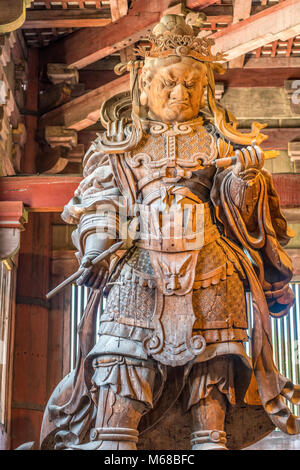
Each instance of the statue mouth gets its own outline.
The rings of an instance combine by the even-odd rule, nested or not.
[[[181,101],[177,100],[179,101],[172,101],[170,104],[169,102],[170,106],[182,106],[189,107],[189,103],[185,101]]]

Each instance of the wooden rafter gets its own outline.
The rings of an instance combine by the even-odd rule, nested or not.
[[[65,128],[74,129],[78,131],[94,124],[99,120],[100,114],[100,109],[103,102],[116,94],[130,90],[129,89],[129,79],[128,75],[124,75],[81,96],[43,115],[40,121],[41,127],[50,126],[64,126]]]
[[[94,27],[105,26],[111,23],[111,18],[104,17],[103,12],[100,10],[77,9],[71,10],[66,9],[62,10],[57,10],[54,9],[50,10],[29,10],[27,13],[26,20],[21,29],[59,28],[63,28],[68,27],[73,28]]]
[[[39,0],[38,2],[36,1],[32,2],[33,4],[33,9],[36,3],[37,3],[39,7],[43,6],[47,9],[56,9],[57,7],[56,2],[53,0]],[[80,9],[87,9],[85,0],[75,0],[72,2],[78,5],[76,6]],[[67,9],[69,8],[71,9],[69,0],[60,0],[63,9]],[[101,2],[101,0],[94,0],[95,4],[95,7],[100,9],[102,7]]]
[[[215,40],[214,52],[222,51],[227,53],[228,60],[231,60],[241,55],[263,46],[278,39],[282,40],[286,40],[300,33],[300,2],[297,0],[286,0],[284,1],[253,15],[248,18],[212,35]]]
[[[292,51],[294,39],[294,37],[293,37],[289,39],[288,42],[286,54],[286,57],[290,57]]]
[[[233,15],[233,19],[232,24],[235,24],[249,17],[251,13],[252,4],[252,0],[234,0],[233,3],[234,8]],[[229,62],[229,68],[242,68],[244,64],[245,56],[243,53],[241,56],[237,57]]]
[[[276,55],[278,43],[278,40],[277,40],[273,42],[272,45],[271,57],[275,57]]]
[[[261,57],[262,47],[258,47],[260,48],[257,48],[255,52],[256,58],[257,58]]]
[[[90,28],[78,30],[71,35],[66,37],[53,45],[44,48],[41,57],[44,64],[51,62],[56,62],[65,63],[70,66],[75,66],[80,69],[133,43],[146,36],[149,32],[159,20],[162,12],[169,6],[170,0],[163,0],[151,2],[147,2],[140,0],[136,0],[133,7],[126,16],[118,20],[103,28]]]

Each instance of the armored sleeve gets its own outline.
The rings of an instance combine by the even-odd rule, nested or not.
[[[84,162],[83,178],[75,192],[74,196],[64,208],[62,215],[62,219],[68,223],[77,225],[77,229],[73,233],[73,242],[79,251],[79,256],[84,253],[85,240],[89,234],[94,233],[105,234],[105,238],[119,239],[120,227],[119,220],[120,222],[121,193],[116,183],[110,163],[109,155],[93,151],[93,147],[86,155]]]

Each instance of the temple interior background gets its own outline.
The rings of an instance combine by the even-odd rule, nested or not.
[[[88,297],[88,289],[74,286],[62,291],[48,302],[45,294],[78,268],[71,236],[74,227],[65,224],[60,217],[63,207],[72,196],[82,176],[82,159],[91,142],[103,129],[99,121],[100,109],[103,102],[114,95],[129,90],[129,74],[119,77],[114,72],[114,66],[135,56],[135,46],[145,43],[145,38],[164,13],[201,13],[200,37],[213,37],[218,46],[228,54],[225,75],[216,75],[216,95],[218,100],[237,117],[241,129],[250,129],[252,120],[268,124],[264,131],[269,137],[262,145],[263,150],[279,150],[280,156],[266,162],[264,167],[272,173],[284,214],[296,235],[286,247],[295,267],[292,283],[296,301],[288,317],[272,321],[274,357],[280,371],[300,384],[300,51],[300,0],[187,0],[183,2],[168,0],[129,0],[60,1],[0,0],[0,335],[0,449],[13,449],[27,441],[38,441],[43,411],[54,387],[74,367],[77,348],[76,328]],[[284,438],[276,431],[257,448],[300,448],[300,438]],[[247,298],[250,319],[248,332],[251,336],[251,299]]]

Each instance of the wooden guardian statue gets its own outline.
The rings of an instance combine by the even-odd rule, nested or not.
[[[270,174],[263,168],[265,155],[259,146],[266,137],[261,132],[263,125],[254,122],[251,133],[239,133],[235,118],[215,101],[214,70],[221,72],[224,55],[212,53],[213,40],[198,37],[182,16],[168,15],[163,17],[149,38],[151,48],[137,49],[138,60],[118,66],[118,73],[129,70],[131,75],[131,97],[119,95],[103,104],[101,118],[106,131],[93,142],[84,160],[84,178],[62,214],[64,221],[77,225],[74,238],[81,270],[77,283],[94,289],[78,330],[80,347],[76,368],[54,390],[45,411],[40,442],[41,449],[117,450],[154,449],[241,449],[260,439],[277,427],[289,434],[300,433],[300,419],[291,414],[285,399],[297,405],[300,400],[299,387],[280,375],[272,358],[270,316],[280,317],[287,314],[294,298],[288,284],[292,276],[291,261],[283,249],[292,235],[281,212]],[[244,343],[249,341],[245,291],[251,291],[254,316],[251,359],[245,354]],[[174,412],[179,413],[181,426],[166,443],[165,430]],[[108,256],[120,240],[124,249],[121,256]],[[104,296],[106,301],[101,313],[100,325],[96,325],[96,311]],[[101,253],[100,262],[92,263]]]

